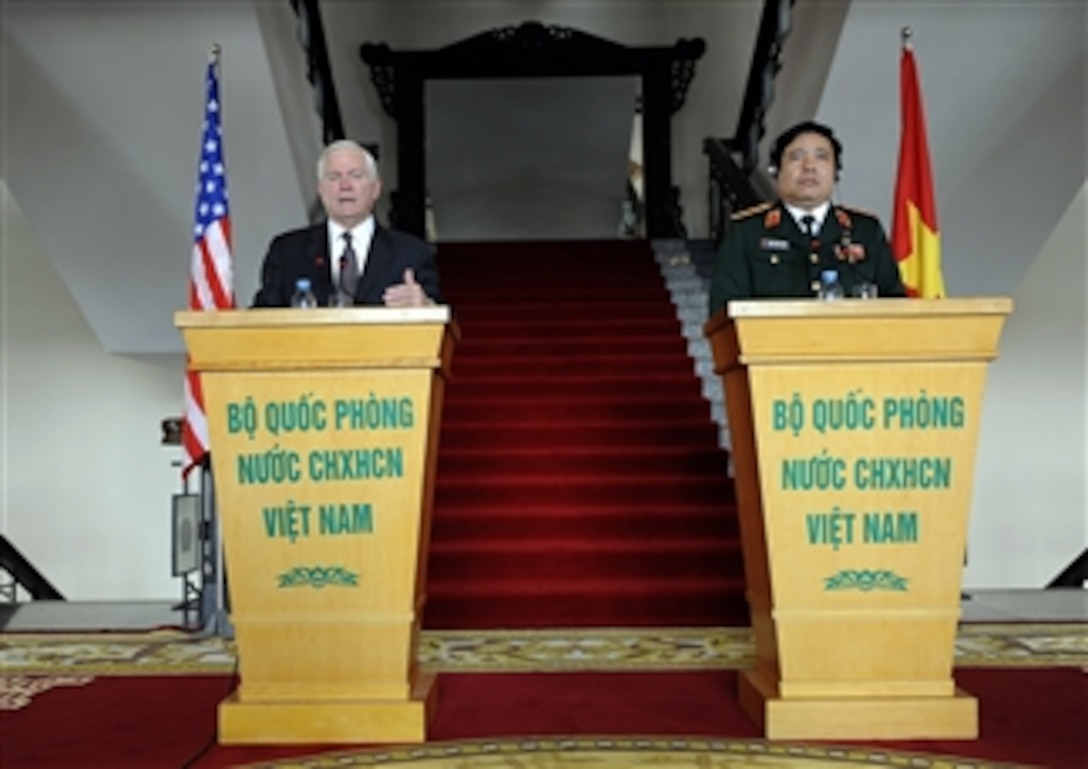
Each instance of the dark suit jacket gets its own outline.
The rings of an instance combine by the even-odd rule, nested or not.
[[[858,283],[877,284],[879,296],[896,297],[906,296],[898,268],[880,220],[872,214],[838,205],[831,206],[813,245],[780,201],[760,205],[737,214],[731,223],[716,258],[710,293],[709,308],[711,316],[730,300],[781,297],[815,297],[822,269],[836,269],[848,298]],[[853,253],[855,261],[843,258],[848,249]]]
[[[326,222],[285,233],[273,238],[262,266],[260,287],[253,300],[254,307],[290,307],[297,279],[309,278],[319,306],[327,306],[333,292],[331,259]],[[390,286],[402,283],[405,270],[412,267],[415,278],[429,297],[437,303],[442,303],[438,272],[431,245],[411,235],[376,226],[363,273],[359,279],[355,295],[355,305],[381,305],[383,292]]]

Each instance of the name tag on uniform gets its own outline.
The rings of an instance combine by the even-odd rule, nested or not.
[[[761,249],[778,251],[787,250],[790,248],[790,242],[784,239],[762,238],[760,242]]]

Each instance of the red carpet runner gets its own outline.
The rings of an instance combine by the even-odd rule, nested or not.
[[[350,746],[303,746],[227,747],[215,745],[217,704],[232,688],[227,676],[121,677],[103,677],[86,686],[61,686],[36,696],[28,707],[0,712],[0,769],[215,769],[292,756],[313,756],[334,750],[350,750]],[[441,674],[438,709],[429,731],[429,741],[520,735],[653,735],[753,740],[760,733],[742,714],[736,701],[736,671],[580,674]],[[955,760],[908,762],[901,757],[880,756],[883,749],[963,756],[1062,769],[1083,769],[1088,748],[1084,726],[1087,676],[1077,668],[1047,669],[960,669],[956,681],[980,700],[981,737],[976,741],[927,741],[873,742],[855,761],[869,757],[890,767],[955,767]],[[725,756],[703,765],[768,766],[768,757],[750,762]],[[369,766],[329,756],[319,766]],[[780,755],[775,766],[800,768],[811,763],[799,758],[795,764]],[[838,760],[845,766],[855,762],[840,751]]]
[[[444,291],[463,332],[447,391],[438,467],[425,626],[432,628],[486,628],[744,625],[748,622],[732,488],[722,450],[673,306],[647,242],[602,242],[443,244],[438,251]]]

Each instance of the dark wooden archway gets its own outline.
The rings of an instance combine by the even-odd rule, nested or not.
[[[392,51],[387,44],[365,43],[360,48],[361,59],[370,67],[372,81],[379,92],[384,111],[396,120],[398,187],[393,201],[397,228],[423,236],[425,229],[426,170],[425,165],[425,81],[435,79],[468,79],[548,77],[639,76],[642,88],[643,153],[647,236],[654,238],[679,236],[680,211],[671,176],[671,116],[682,107],[697,61],[706,50],[703,39],[680,40],[671,47],[629,47],[573,29],[526,21],[520,25],[493,29],[437,50]]]

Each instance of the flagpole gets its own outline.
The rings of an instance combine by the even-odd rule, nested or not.
[[[940,241],[935,192],[917,69],[912,44],[913,30],[908,26],[903,26],[900,31],[902,44],[900,60],[900,104],[901,126],[899,161],[896,182],[892,237],[893,252],[900,263],[901,275],[910,295],[933,298],[945,296],[940,266]]]
[[[208,503],[211,509],[214,526],[215,542],[215,584],[214,597],[215,601],[214,616],[207,630],[221,637],[232,637],[233,633],[229,623],[226,598],[225,560],[223,542],[223,528],[220,514],[215,503],[214,478],[209,462],[204,478],[207,483],[208,491]],[[212,43],[209,49],[209,65],[214,68],[217,80],[220,75],[220,62],[221,46],[217,43]]]

